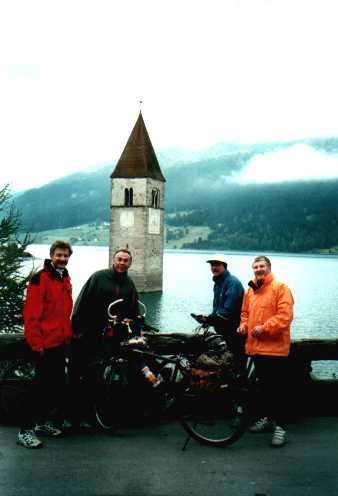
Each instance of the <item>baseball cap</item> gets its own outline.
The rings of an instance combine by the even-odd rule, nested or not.
[[[227,264],[227,261],[225,255],[221,254],[215,254],[211,256],[206,260],[207,263],[216,262],[220,262],[226,264]]]

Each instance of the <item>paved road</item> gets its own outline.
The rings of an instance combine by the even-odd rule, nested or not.
[[[274,449],[269,446],[270,434],[247,434],[231,447],[219,449],[201,446],[192,439],[185,453],[181,449],[186,435],[178,424],[172,422],[153,427],[131,428],[117,436],[110,436],[100,433],[83,433],[58,439],[47,439],[42,450],[29,450],[16,445],[15,440],[17,431],[15,427],[0,426],[0,496],[209,496],[338,496],[338,469],[337,465],[338,443],[338,421],[336,417],[313,417],[289,426],[289,443],[284,448]]]

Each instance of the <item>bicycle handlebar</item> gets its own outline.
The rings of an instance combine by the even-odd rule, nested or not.
[[[139,306],[140,304],[142,308],[143,307],[144,312],[143,316],[141,313],[141,317],[145,318],[146,317],[147,309],[146,305],[142,302],[143,301],[138,300]]]
[[[107,311],[109,319],[116,320],[118,316],[111,313],[111,310],[116,304],[121,303],[125,300],[123,298],[119,298],[121,299],[118,299],[109,304]],[[142,302],[143,301],[138,300],[139,306],[140,304],[143,309],[144,313],[142,314],[141,312],[140,317],[145,318],[147,311],[146,305]],[[132,319],[128,319],[127,317],[124,319],[121,320],[127,320],[132,321]]]
[[[190,316],[196,320],[197,322],[201,324],[203,322],[201,318],[202,317],[204,317],[200,314],[190,313]]]
[[[124,301],[123,299],[118,299],[109,304],[107,311],[109,319],[116,319],[117,317],[117,315],[112,315],[110,311],[113,306]]]

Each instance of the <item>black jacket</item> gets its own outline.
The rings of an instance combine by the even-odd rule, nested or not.
[[[93,274],[84,285],[76,301],[72,317],[72,325],[74,334],[94,341],[98,338],[108,322],[108,316],[107,311],[109,304],[118,299],[124,299],[123,303],[116,305],[112,311],[121,318],[127,317],[135,320],[139,313],[138,298],[138,294],[135,286],[131,278],[125,273],[117,273],[113,268],[98,271]]]

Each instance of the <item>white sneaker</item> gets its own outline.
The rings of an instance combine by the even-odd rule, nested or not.
[[[43,446],[42,442],[37,438],[35,433],[34,430],[20,430],[20,431],[17,438],[17,444],[25,447],[33,449],[40,448]]]
[[[249,429],[250,432],[255,433],[272,432],[274,426],[272,422],[268,420],[268,418],[267,417],[263,417],[255,422]]]
[[[40,435],[52,437],[57,437],[63,434],[62,430],[54,426],[55,425],[51,422],[45,422],[44,424],[40,425],[36,425],[35,430],[36,433]]]
[[[271,446],[276,447],[281,447],[285,445],[286,441],[286,432],[282,427],[278,426],[276,426],[274,430],[273,437],[272,436]]]

